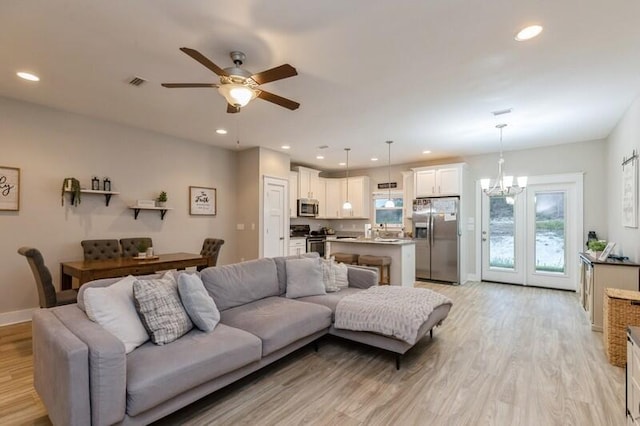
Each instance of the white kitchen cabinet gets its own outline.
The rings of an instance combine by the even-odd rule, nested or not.
[[[342,188],[342,183],[345,179],[324,179],[325,187],[324,218],[331,219],[337,219],[341,217],[342,204],[344,201],[341,194]],[[322,208],[323,203],[321,199],[320,203]]]
[[[355,177],[350,177],[342,181],[341,201],[344,202],[347,198],[347,183],[348,185],[348,198],[352,205],[352,210],[347,210],[341,209],[341,218],[363,218],[368,219],[370,216],[371,198],[369,177],[365,176],[359,176]]]
[[[288,254],[291,255],[300,255],[306,253],[306,238],[290,238],[289,243],[289,250]]]
[[[321,194],[319,171],[304,167],[299,166],[294,169],[298,174],[298,198],[317,199]]]
[[[417,168],[413,169],[414,173],[414,185],[415,197],[448,196],[460,195],[462,184],[462,165],[446,166]]]
[[[312,179],[312,190],[313,198],[319,201],[318,209],[319,207],[318,217],[324,217],[326,209],[325,194],[326,193],[325,188],[325,183],[326,179],[318,177],[316,179]]]
[[[290,218],[297,218],[297,210],[298,188],[298,172],[290,171],[289,174],[289,210]]]

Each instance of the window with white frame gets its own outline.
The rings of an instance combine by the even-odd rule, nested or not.
[[[385,207],[385,204],[389,198],[389,193],[385,191],[383,192],[373,193],[374,213],[376,226],[385,225],[389,228],[402,228],[403,224],[403,196],[402,192],[391,192],[391,198],[394,203],[394,207]]]

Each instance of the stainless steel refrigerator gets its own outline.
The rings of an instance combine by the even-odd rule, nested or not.
[[[436,198],[418,198],[413,201],[413,235],[416,246],[416,279],[433,280],[455,283],[459,283],[459,197],[438,197]]]

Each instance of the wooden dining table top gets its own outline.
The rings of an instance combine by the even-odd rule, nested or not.
[[[197,254],[192,253],[178,252],[179,253],[158,254],[156,258],[150,259],[143,259],[126,257],[122,257],[113,259],[95,260],[83,260],[63,262],[60,264],[77,270],[95,270],[121,268],[135,266],[161,264],[169,262],[193,261],[201,259],[206,262],[207,257]]]

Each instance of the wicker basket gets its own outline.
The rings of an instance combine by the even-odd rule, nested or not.
[[[603,330],[604,344],[607,356],[610,363],[619,367],[624,367],[626,363],[626,334],[628,326],[640,326],[640,292],[634,291],[610,288],[606,288],[604,298],[604,326]]]

